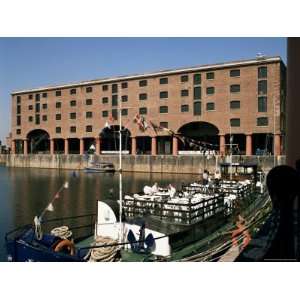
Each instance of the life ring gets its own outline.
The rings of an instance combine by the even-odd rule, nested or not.
[[[55,246],[54,251],[56,252],[60,252],[66,249],[68,252],[69,250],[69,254],[73,256],[75,253],[75,246],[73,242],[67,239],[63,239],[65,240],[62,240]]]

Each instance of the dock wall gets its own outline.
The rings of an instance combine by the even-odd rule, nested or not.
[[[185,155],[181,156],[163,155],[152,156],[150,155],[139,155],[135,156],[129,155],[124,155],[122,158],[122,167],[123,171],[134,172],[174,173],[187,174],[197,174],[202,173],[204,169],[208,169],[209,172],[214,172],[216,164],[217,164],[225,159],[228,163],[228,158],[221,158],[218,156],[207,159],[206,157],[198,155]],[[4,161],[7,167],[25,167],[34,168],[67,169],[79,170],[85,168],[92,162],[110,162],[114,164],[116,169],[118,169],[119,163],[119,159],[117,155],[91,155],[87,156],[77,155],[54,155],[37,154],[33,155],[5,155],[4,157],[0,155],[0,162]],[[274,166],[274,160],[273,156],[233,156],[233,162],[239,162],[241,158],[245,162],[256,162],[262,165],[262,167],[266,172]],[[276,165],[285,163],[285,156],[278,156],[276,159]]]

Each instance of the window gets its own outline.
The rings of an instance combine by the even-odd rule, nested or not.
[[[91,125],[87,125],[89,126],[86,126],[86,132],[92,132],[93,130]]]
[[[189,90],[185,89],[186,90],[181,90],[181,96],[184,97],[188,96],[189,94]]]
[[[43,121],[47,121],[47,115],[43,115],[42,118]]]
[[[92,112],[86,112],[86,118],[92,118]]]
[[[160,78],[160,84],[168,84],[168,78],[166,77],[164,78]]]
[[[61,91],[59,90],[55,92],[55,96],[61,96]]]
[[[128,100],[128,96],[126,95],[122,95],[121,99],[122,97],[122,102],[127,102]]]
[[[147,80],[143,80],[139,81],[139,86],[142,87],[147,86]]]
[[[108,111],[102,111],[102,117],[108,117]]]
[[[102,85],[102,89],[103,91],[107,91],[108,89],[108,85]]]
[[[201,74],[194,74],[194,85],[202,84],[201,83]]]
[[[139,114],[144,115],[148,114],[147,113],[147,108],[146,107],[143,107],[139,108]]]
[[[118,110],[116,109],[112,109],[112,118],[115,120],[119,119],[118,118]]]
[[[194,115],[201,115],[201,102],[199,101],[195,102],[194,103],[193,107],[194,109]]]
[[[258,112],[267,112],[267,97],[265,96],[262,96],[258,97]]]
[[[160,106],[160,113],[168,113],[168,106]]]
[[[92,87],[86,87],[86,93],[90,93],[94,90],[93,89]]]
[[[31,116],[29,116],[28,119],[29,122],[33,122],[33,117]]]
[[[71,89],[70,92],[71,96],[72,95],[76,94],[76,89]]]
[[[118,104],[118,96],[117,95],[113,95],[112,98],[112,106],[117,106]]]
[[[76,126],[71,126],[70,129],[71,134],[72,133],[76,133]]]
[[[160,127],[167,128],[168,128],[168,122],[160,122]]]
[[[102,99],[102,103],[105,104],[109,102],[108,97],[103,97]]]
[[[61,127],[56,127],[56,133],[59,134],[61,133]]]
[[[240,101],[234,100],[232,101],[230,101],[230,109],[240,109]]]
[[[21,129],[16,129],[16,134],[19,135],[21,134]]]
[[[240,119],[238,118],[232,118],[234,119],[230,119],[230,126],[233,127],[240,127]]]
[[[17,114],[20,114],[21,112],[21,106],[19,104],[17,107]]]
[[[21,96],[17,96],[17,103],[20,104],[21,100]]]
[[[181,105],[181,112],[188,112],[189,110],[189,105]]]
[[[47,103],[43,103],[42,107],[43,109],[47,109]]]
[[[147,94],[145,93],[141,93],[143,94],[139,94],[139,100],[147,100]]]
[[[181,78],[181,82],[188,82],[189,78],[188,75],[183,75],[179,78]]]
[[[215,88],[213,87],[207,87],[206,89],[206,93],[207,95],[211,95],[215,93]]]
[[[160,94],[160,99],[167,98],[168,98],[168,92],[166,91],[161,91]]]
[[[92,99],[86,99],[86,105],[92,105],[93,101]]]
[[[28,108],[29,110],[33,110],[33,105],[29,105]]]
[[[263,94],[267,94],[267,80],[261,80],[259,81],[258,82],[258,93],[259,95]]]
[[[121,86],[122,88],[123,89],[128,88],[128,83],[126,82],[122,82]]]
[[[61,102],[56,102],[56,108],[61,108]]]
[[[56,120],[61,120],[61,114],[56,114]]]
[[[198,100],[201,99],[201,87],[194,87],[194,100]]]
[[[33,95],[31,94],[29,94],[28,97],[28,99],[31,99],[29,100],[33,99]]]
[[[258,78],[267,78],[267,67],[265,66],[261,67],[259,67],[258,70]]]
[[[36,115],[35,118],[35,122],[37,125],[40,124],[40,115]]]
[[[230,85],[230,91],[231,93],[235,93],[240,92],[240,85],[238,84],[234,84],[236,85]]]
[[[75,105],[76,107],[76,100],[71,100],[70,102],[70,106],[74,107]]]
[[[74,112],[72,113],[70,113],[70,119],[76,119],[76,113]]]
[[[239,77],[240,75],[240,70],[238,69],[233,69],[235,70],[230,70],[230,77]]]
[[[206,79],[209,80],[215,79],[214,78],[214,72],[209,72],[207,73],[206,74]]]
[[[117,93],[118,91],[118,85],[117,84],[113,84],[112,87],[112,93]]]
[[[40,112],[40,103],[36,103],[35,106],[35,110],[36,112]]]
[[[35,100],[38,101],[40,101],[40,94],[36,94],[35,96]]]
[[[257,126],[268,126],[268,118],[266,117],[261,117],[257,118]]]
[[[121,112],[122,116],[127,116],[128,114],[128,109],[122,109]]]
[[[47,98],[47,93],[42,93],[42,97],[45,98]]]
[[[17,116],[17,126],[20,126],[21,124],[21,116]]]
[[[215,109],[215,103],[213,102],[208,102],[206,105],[206,110],[209,111],[214,111]]]

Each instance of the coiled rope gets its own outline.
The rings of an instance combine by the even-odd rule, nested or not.
[[[52,229],[51,232],[51,234],[57,237],[60,237],[62,239],[67,239],[71,237],[72,235],[72,231],[70,231],[68,226],[60,226],[62,227],[57,227]]]
[[[97,237],[95,243],[94,241],[93,246],[104,246],[106,247],[95,248],[91,249],[87,255],[86,254],[86,258],[90,257],[89,260],[91,262],[100,262],[98,261],[105,262],[110,262],[119,261],[119,256],[120,246],[115,244],[117,241],[108,237]]]

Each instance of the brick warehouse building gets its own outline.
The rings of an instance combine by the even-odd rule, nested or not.
[[[221,153],[226,153],[231,133],[233,137],[233,143],[238,145],[241,154],[251,155],[257,153],[259,149],[279,155],[284,153],[285,121],[286,68],[280,57],[260,57],[254,59],[155,72],[146,74],[117,77],[12,92],[12,153],[26,154],[33,153],[67,154],[72,153],[83,154],[94,143],[97,154],[105,154],[118,149],[118,111],[121,105],[123,132],[122,147],[132,154],[171,154],[176,155],[194,149],[166,133],[147,129],[143,133],[133,121],[137,114],[156,124],[201,141],[205,141],[216,145]]]

